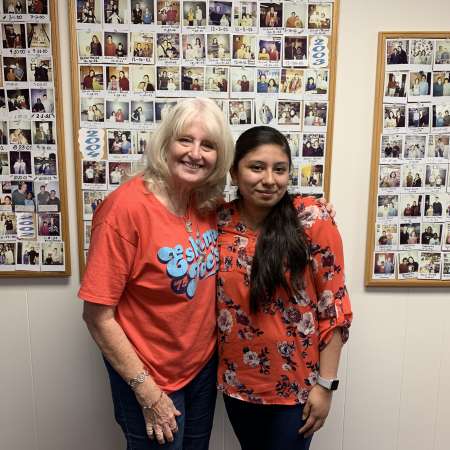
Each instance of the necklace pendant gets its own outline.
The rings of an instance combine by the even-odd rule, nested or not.
[[[188,233],[192,233],[192,222],[190,221],[186,221],[185,224],[185,228]]]

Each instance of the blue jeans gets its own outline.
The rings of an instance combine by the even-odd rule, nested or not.
[[[216,387],[217,353],[213,356],[195,378],[187,385],[181,389],[169,395],[177,409],[181,412],[181,416],[177,417],[178,432],[174,434],[174,442],[160,445],[156,440],[150,440],[146,432],[145,423],[142,410],[133,392],[129,386],[105,359],[110,380],[116,420],[121,427],[127,441],[127,450],[148,450],[152,449],[171,450],[208,450],[210,436],[213,424],[213,420],[216,398]]]
[[[242,450],[308,450],[313,437],[305,438],[297,432],[305,423],[302,419],[303,405],[268,405],[256,404],[235,399],[229,396],[224,395],[225,406],[234,431],[240,443]]]

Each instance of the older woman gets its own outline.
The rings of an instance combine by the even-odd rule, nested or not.
[[[216,365],[215,284],[218,260],[216,220],[213,211],[222,193],[233,150],[232,138],[221,111],[212,100],[198,98],[179,103],[155,133],[149,149],[148,165],[143,175],[134,177],[109,195],[97,209],[93,220],[91,243],[86,270],[79,295],[84,301],[84,318],[93,337],[103,354],[110,378],[116,418],[123,430],[130,449],[158,448],[160,443],[173,442],[163,448],[207,450],[211,430],[216,394],[215,381]]]

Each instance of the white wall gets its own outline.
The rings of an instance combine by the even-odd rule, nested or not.
[[[332,173],[332,199],[338,211],[338,220],[345,244],[348,284],[356,317],[341,365],[342,387],[335,396],[332,412],[324,429],[314,438],[312,450],[445,450],[450,447],[450,328],[445,325],[450,312],[450,289],[388,289],[364,290],[363,283],[366,221],[371,145],[375,69],[378,31],[412,30],[449,30],[450,4],[449,0],[342,0],[340,26],[333,168]],[[68,280],[0,280],[0,450],[119,450],[125,447],[113,420],[106,375],[97,352],[80,320],[81,304],[75,297],[78,285],[75,217],[72,210],[70,218],[74,276]],[[69,43],[66,0],[58,0],[60,12],[60,39],[65,96],[64,101],[69,197],[70,205],[75,202],[71,117]],[[219,402],[211,448],[215,450],[237,450],[238,446]]]

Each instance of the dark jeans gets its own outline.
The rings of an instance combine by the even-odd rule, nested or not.
[[[235,433],[241,445],[242,450],[308,450],[311,442],[311,438],[305,438],[297,432],[304,423],[302,417],[303,405],[266,405],[256,404],[235,399],[224,394],[225,406],[231,423]]]
[[[171,450],[208,450],[210,436],[213,424],[213,420],[216,398],[216,386],[217,354],[214,355],[196,377],[185,387],[169,395],[176,407],[183,414],[176,418],[179,430],[174,436],[174,442],[161,445],[155,440],[150,440],[146,432],[142,410],[133,392],[129,386],[105,359],[110,380],[116,420],[121,427],[127,441],[127,450],[148,450],[152,449]]]

